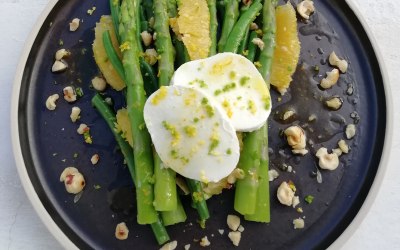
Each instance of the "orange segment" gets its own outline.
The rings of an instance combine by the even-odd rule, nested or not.
[[[295,71],[299,59],[300,51],[300,44],[297,31],[297,26],[296,13],[289,1],[287,4],[276,7],[276,46],[275,48],[271,71],[271,84],[276,87],[279,92],[283,95],[287,90],[292,80],[292,75]]]
[[[96,23],[95,32],[95,39],[92,46],[94,57],[97,65],[102,73],[108,84],[116,90],[119,91],[125,88],[125,83],[114,69],[110,61],[109,61],[105,50],[103,44],[102,36],[103,32],[109,30],[113,45],[115,49],[121,57],[120,52],[113,25],[112,20],[110,16],[102,16],[99,23]]]
[[[179,8],[179,16],[177,22],[177,26],[179,27],[179,31],[182,35],[182,40],[188,51],[191,60],[201,59],[208,57],[210,47],[211,43],[209,26],[210,28],[210,16],[208,6],[206,0],[181,0]]]

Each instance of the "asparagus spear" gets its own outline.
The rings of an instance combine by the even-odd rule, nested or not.
[[[248,214],[252,214],[255,212],[257,201],[257,191],[259,184],[258,177],[259,173],[261,150],[261,139],[260,141],[261,131],[259,130],[252,132],[247,134],[243,141],[243,149],[241,153],[238,165],[239,168],[242,169],[245,174],[244,178],[236,182],[235,196],[234,201],[234,209],[240,213],[244,215]]]
[[[224,19],[222,29],[221,36],[218,43],[218,51],[221,52],[223,51],[229,35],[239,16],[239,4],[237,0],[227,0],[229,1],[225,4]]]
[[[233,27],[227,39],[225,47],[223,49],[224,52],[231,52],[236,53],[242,40],[243,40],[246,32],[251,22],[253,22],[262,8],[263,7],[261,3],[259,1],[255,1],[240,17],[236,24]]]
[[[103,43],[107,56],[111,63],[113,67],[121,78],[122,79],[124,79],[125,78],[125,74],[123,66],[121,61],[119,57],[112,44],[111,36],[110,35],[109,31],[104,31],[102,37]]]
[[[109,0],[109,2],[111,13],[113,23],[115,32],[117,39],[118,43],[122,42],[120,36],[118,32],[119,24],[120,6],[120,0]]]
[[[162,217],[163,224],[166,226],[173,225],[182,222],[186,221],[187,217],[185,211],[181,202],[180,199],[177,199],[177,207],[175,210],[169,211],[164,211],[161,213]]]
[[[119,134],[115,128],[116,119],[114,113],[104,100],[98,93],[91,100],[92,104],[98,111],[106,122],[113,134],[118,144],[125,159],[133,181],[133,182],[136,187],[136,179],[134,158],[132,149],[125,139]],[[157,221],[151,225],[152,229],[157,241],[160,245],[163,244],[169,240],[168,234],[159,216]]]
[[[247,220],[259,222],[270,222],[270,207],[269,184],[268,171],[269,167],[268,156],[268,126],[266,123],[261,129],[262,149],[261,162],[259,174],[260,179],[259,182],[259,187],[257,193],[257,205],[254,214],[249,215],[245,215],[245,219]],[[264,2],[263,15],[263,40],[266,46],[265,46],[260,55],[260,62],[263,66],[259,70],[266,82],[269,83],[269,79],[273,54],[275,43],[275,32],[276,28],[275,17],[275,9],[277,2],[276,0],[267,0]]]
[[[251,61],[254,61],[256,54],[257,49],[257,45],[255,45],[252,41],[253,39],[257,37],[257,33],[254,31],[253,30],[250,34],[250,35],[247,48],[248,52],[246,57]]]
[[[137,202],[137,220],[139,224],[150,224],[158,221],[158,215],[153,205],[154,198],[152,181],[153,173],[153,164],[151,143],[150,136],[144,125],[143,108],[146,100],[139,60],[140,53],[137,32],[137,20],[135,16],[135,11],[134,4],[137,0],[123,0],[121,7],[121,11],[119,31],[122,40],[121,49],[123,56],[123,63],[127,88],[127,106],[129,118],[131,123],[132,135],[134,139],[135,172],[136,172],[135,180],[137,186],[136,190]]]
[[[260,54],[259,60],[261,64],[261,68],[259,70],[267,84],[269,85],[269,81],[273,55],[275,46],[275,35],[276,29],[275,12],[275,8],[277,4],[277,0],[265,0],[263,8],[263,28],[262,26],[263,35],[262,39],[264,43],[264,48]]]
[[[262,141],[261,146],[261,157],[259,169],[259,177],[257,194],[257,199],[254,214],[245,214],[245,219],[249,221],[262,222],[266,223],[270,221],[270,206],[269,183],[269,179],[268,172],[269,168],[268,145],[268,128],[266,123],[261,129],[260,136]]]
[[[209,218],[209,214],[206,202],[204,198],[203,192],[202,190],[201,183],[195,180],[187,179],[188,186],[192,187],[191,191],[192,195],[193,202],[198,212],[202,224],[204,226],[205,220]],[[173,41],[175,45],[176,53],[176,58],[178,62],[178,66],[190,60],[189,56],[183,43],[177,39],[178,38],[174,36]],[[176,17],[177,13],[176,6],[176,0],[168,0],[168,13],[170,17]],[[197,195],[196,199],[194,199],[193,195],[194,191]],[[178,198],[178,210],[180,209],[179,200]],[[165,214],[170,212],[164,212]]]
[[[173,47],[169,30],[167,7],[167,0],[154,0],[154,7],[155,23],[154,28],[157,33],[157,39],[155,43],[158,52],[160,56],[158,63],[159,71],[159,86],[168,86],[174,71],[174,62]],[[172,211],[177,209],[177,195],[175,179],[175,172],[168,168],[164,168],[159,156],[155,152],[154,156],[155,167],[155,206],[157,211]]]
[[[209,213],[202,188],[200,182],[192,179],[187,179],[187,183],[192,195],[192,200],[194,205],[198,212],[200,219],[200,224],[201,226],[205,226],[205,222],[209,217]]]
[[[161,56],[158,62],[159,66],[159,86],[168,86],[174,71],[174,57],[173,53],[174,49],[173,47],[169,30],[169,20],[167,10],[167,0],[154,0],[154,10],[155,20],[154,29],[157,34],[157,38],[155,42],[158,54]]]
[[[211,44],[210,49],[209,56],[215,55],[217,51],[217,32],[218,26],[217,13],[216,0],[207,0],[207,2],[210,14],[210,28]]]

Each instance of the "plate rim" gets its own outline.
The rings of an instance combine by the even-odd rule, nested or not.
[[[327,249],[341,249],[359,227],[369,212],[382,186],[383,180],[387,171],[391,151],[393,130],[393,104],[391,91],[387,69],[382,55],[377,42],[369,26],[354,0],[344,0],[361,24],[372,46],[373,50],[378,62],[379,69],[381,73],[385,96],[386,112],[386,122],[384,143],[378,168],[374,179],[367,196],[356,215],[351,222],[342,233]]]
[[[19,97],[23,74],[26,63],[34,42],[44,22],[59,0],[49,0],[49,1],[37,19],[26,41],[21,53],[17,67],[13,83],[13,88],[11,98],[11,120],[10,118],[12,148],[18,174],[22,185],[26,194],[36,213],[48,230],[65,249],[79,249],[67,236],[56,223],[46,209],[40,200],[29,177],[23,157],[20,142],[18,119],[18,115]]]
[[[24,69],[30,52],[34,42],[45,20],[59,0],[50,0],[35,23],[31,32],[26,40],[20,56],[13,83],[13,89],[11,97],[11,117],[10,121],[11,127],[11,136],[13,153],[19,177],[25,192],[36,213],[49,231],[64,248],[69,249],[79,249],[67,236],[56,223],[46,209],[40,200],[29,177],[23,157],[20,142],[18,120],[18,115],[19,97]],[[384,61],[376,40],[370,28],[359,10],[353,0],[344,0],[359,21],[367,35],[373,49],[378,62],[384,88],[386,109],[387,110],[386,117],[385,138],[382,153],[377,172],[367,196],[358,212],[351,222],[342,233],[327,249],[338,249],[342,247],[354,233],[367,215],[379,192],[388,166],[392,142],[393,128],[393,104],[388,75]]]

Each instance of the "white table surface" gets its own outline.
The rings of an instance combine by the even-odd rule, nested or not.
[[[48,0],[0,0],[0,118],[0,183],[0,249],[39,249],[43,250],[52,249],[61,249],[60,245],[49,232],[37,215],[28,200],[20,182],[12,154],[10,132],[10,99],[15,71],[25,41],[37,18],[48,2]],[[367,216],[353,235],[344,245],[343,249],[400,249],[400,160],[395,158],[400,155],[400,94],[400,6],[396,1],[384,0],[352,0],[367,21],[377,41],[387,67],[395,109],[394,120],[394,133],[390,160],[383,184],[378,195]]]

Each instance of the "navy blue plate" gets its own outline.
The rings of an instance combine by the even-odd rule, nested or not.
[[[274,109],[270,118],[270,167],[280,172],[279,178],[271,183],[271,224],[262,224],[241,221],[245,229],[239,249],[324,249],[335,241],[351,222],[364,202],[376,175],[383,149],[387,116],[383,80],[373,48],[361,24],[344,1],[315,1],[317,11],[308,22],[298,22],[302,46],[301,59],[289,92],[280,101],[276,92],[272,91]],[[102,119],[89,103],[95,91],[90,88],[90,82],[93,77],[100,74],[92,55],[91,45],[94,38],[94,27],[100,16],[109,13],[108,1],[87,1],[72,0],[58,2],[45,20],[31,49],[23,74],[18,106],[18,122],[21,148],[27,172],[36,192],[47,211],[69,239],[81,249],[128,249],[134,247],[141,249],[159,249],[149,227],[137,225],[134,193],[129,174],[111,133]],[[200,247],[194,240],[207,236],[211,242],[210,248],[221,249],[233,247],[227,236],[226,215],[233,213],[233,190],[229,191],[208,201],[211,217],[203,231],[196,222],[196,213],[191,207],[188,197],[182,198],[188,214],[188,222],[167,228],[171,238],[178,240],[179,247],[190,243],[193,250]],[[345,141],[351,146],[350,154],[341,156],[339,169],[331,172],[320,170],[323,182],[319,184],[316,177],[318,162],[313,154],[321,147],[335,148],[338,140],[344,138],[345,125],[355,123],[358,130],[354,139]],[[332,49],[350,62],[348,73],[342,74],[338,84],[329,90],[321,90],[317,84],[331,68],[326,61]],[[291,124],[302,125],[308,137],[307,146],[310,153],[303,157],[293,156],[280,132]],[[80,169],[88,182],[80,199],[74,203],[74,196],[66,193],[64,185],[58,181],[61,173],[66,166],[74,166]],[[302,214],[293,208],[280,205],[274,194],[280,181],[294,181],[301,200]],[[72,105],[60,98],[55,111],[46,110],[45,103],[48,96],[55,93],[62,95],[62,89],[68,85],[81,87],[85,95]],[[62,47],[73,53],[67,60],[69,67],[65,73],[55,74],[50,72],[55,52]],[[340,95],[345,101],[340,111],[329,111],[322,102],[333,95]],[[115,225],[123,220],[130,228],[129,239],[121,242],[114,237]],[[79,122],[89,124],[94,144],[85,144],[81,135],[76,132]],[[81,120],[76,124],[71,122],[69,116],[73,105],[78,106],[82,109]],[[75,16],[82,19],[81,27],[75,32],[69,32],[68,24]],[[305,217],[305,229],[293,230],[292,219]],[[113,98],[116,108],[121,107],[124,102],[109,88],[105,94]],[[288,109],[296,110],[296,116],[283,123],[280,116]],[[100,162],[94,167],[90,162],[90,157],[96,153],[100,155]],[[302,200],[307,195],[316,197],[311,205]],[[92,15],[86,14],[94,5],[96,9]],[[318,118],[313,122],[308,121],[311,114]],[[225,233],[221,236],[217,229],[224,229]],[[287,171],[287,166],[292,166],[293,172]]]

